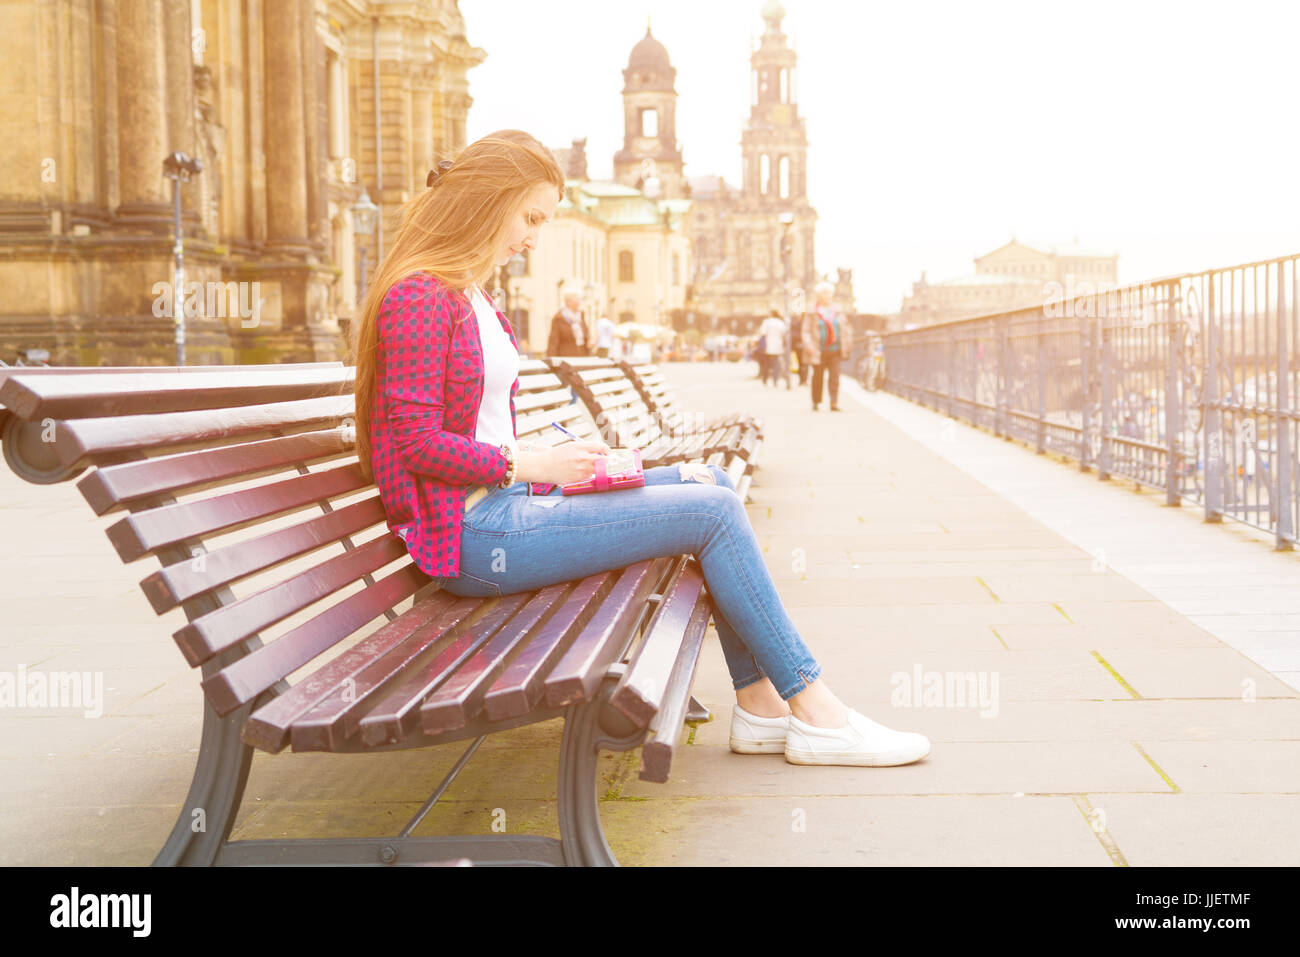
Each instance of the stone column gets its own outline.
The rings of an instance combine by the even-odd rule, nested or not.
[[[165,73],[165,106],[168,141],[166,153],[183,152],[193,158],[200,155],[196,133],[192,41],[191,6],[189,0],[162,0]],[[192,179],[182,186],[182,203],[184,222],[197,223],[202,194],[199,180]],[[209,175],[206,169],[199,177]]]
[[[117,212],[119,219],[128,223],[169,227],[171,216],[168,188],[162,172],[162,163],[168,152],[163,20],[161,0],[117,0],[118,159],[120,202]]]
[[[326,254],[330,244],[330,235],[326,189],[328,175],[326,162],[328,119],[325,51],[316,27],[315,0],[299,0],[303,58],[303,104],[305,119],[304,140],[307,195],[307,235],[320,254]]]
[[[291,0],[279,0],[264,6],[263,36],[264,40],[267,213],[267,245],[271,250],[291,254],[308,252],[308,206],[302,24],[302,5]]]
[[[411,188],[418,193],[425,185],[428,172],[434,165],[434,110],[432,89],[417,88],[412,90],[412,150],[413,164]]]

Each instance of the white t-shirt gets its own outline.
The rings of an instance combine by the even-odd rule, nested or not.
[[[761,324],[760,333],[764,339],[765,353],[769,355],[776,355],[784,352],[784,343],[786,327],[784,320],[778,317],[769,317]]]
[[[468,295],[475,312],[481,343],[484,362],[484,383],[475,436],[476,440],[498,446],[506,444],[517,454],[518,449],[512,426],[509,403],[511,389],[518,376],[520,365],[519,355],[502,325],[492,305],[476,285],[470,289]]]

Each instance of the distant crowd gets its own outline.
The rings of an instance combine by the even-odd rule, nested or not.
[[[761,324],[748,355],[758,361],[759,377],[766,385],[792,387],[796,374],[800,386],[809,385],[812,410],[817,411],[826,397],[831,411],[840,411],[839,388],[842,363],[851,361],[854,337],[847,315],[834,301],[835,286],[827,281],[815,286],[815,303],[809,311],[793,316],[789,322],[775,308]],[[669,344],[658,339],[642,338],[632,324],[624,330],[603,313],[591,328],[581,309],[581,296],[575,291],[565,291],[563,308],[552,318],[547,356],[570,356],[631,357],[635,361],[706,358],[712,361],[740,358],[743,351],[737,336],[712,335],[693,348],[679,335]],[[872,389],[883,374],[883,345],[879,337],[871,333],[860,373],[865,385]]]

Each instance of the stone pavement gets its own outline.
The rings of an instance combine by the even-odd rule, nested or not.
[[[795,767],[779,756],[741,756],[726,748],[733,693],[720,648],[710,631],[694,688],[716,719],[693,730],[666,786],[639,782],[636,755],[605,755],[602,812],[611,845],[624,864],[748,864],[1283,865],[1300,863],[1300,697],[1294,688],[1121,574],[1082,539],[1070,540],[926,444],[944,418],[846,385],[842,413],[810,412],[805,392],[766,389],[753,378],[753,363],[666,366],[687,410],[745,409],[765,418],[767,437],[748,512],[788,610],[839,696],[877,721],[930,735],[935,752],[919,765],[881,769]],[[146,864],[152,859],[181,807],[197,751],[200,707],[197,680],[169,639],[184,618],[153,615],[137,586],[147,563],[123,567],[74,486],[28,486],[0,469],[0,670],[102,670],[105,684],[103,716],[0,708],[0,864]],[[451,746],[395,755],[257,755],[234,837],[344,836],[397,831],[462,750]],[[497,808],[509,830],[556,835],[554,778],[560,721],[489,738],[417,834],[488,832]],[[1003,443],[1003,475],[1053,465],[1016,444]],[[1296,569],[1296,561],[1254,541],[1251,559]],[[1225,556],[1237,532],[1181,515],[1187,526],[1225,534]],[[1104,497],[1132,494],[1092,480]]]

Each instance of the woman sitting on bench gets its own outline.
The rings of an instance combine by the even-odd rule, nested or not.
[[[600,442],[574,441],[547,447],[519,447],[514,434],[514,400],[520,359],[512,328],[482,287],[513,256],[536,248],[540,227],[550,220],[563,196],[564,178],[551,153],[528,134],[508,129],[480,139],[429,173],[429,188],[412,200],[367,296],[356,342],[356,439],[362,468],[371,468],[394,533],[402,538],[418,566],[457,596],[485,597],[533,590],[653,558],[696,554],[715,607],[714,621],[737,696],[729,740],[733,752],[784,753],[790,763],[882,766],[912,763],[930,754],[930,743],[924,735],[889,730],[847,707],[828,688],[821,671],[783,607],[744,509],[726,473],[716,465],[691,464],[646,469],[644,488],[563,497],[559,485],[592,479],[597,457],[610,450]]]

